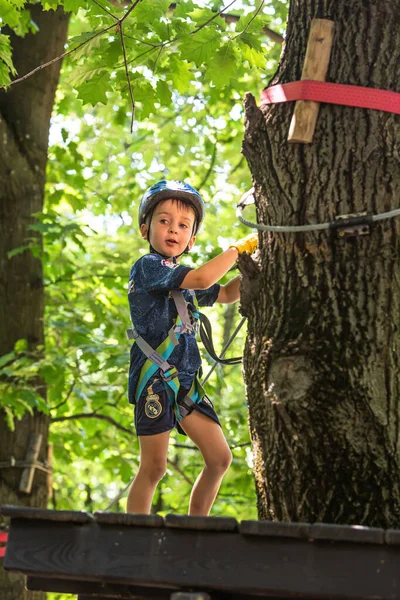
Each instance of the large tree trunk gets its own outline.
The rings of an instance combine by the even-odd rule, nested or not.
[[[11,352],[17,339],[28,339],[28,347],[31,351],[44,343],[43,326],[43,289],[41,261],[28,250],[9,259],[8,254],[11,250],[26,245],[28,237],[32,236],[29,226],[34,222],[33,213],[41,213],[43,206],[44,190],[50,120],[60,69],[60,62],[40,72],[25,81],[10,88],[7,93],[0,92],[0,355]],[[22,38],[12,35],[13,57],[19,76],[62,53],[67,34],[68,18],[61,10],[44,12],[39,5],[31,7],[32,18],[39,27],[39,33]],[[12,457],[24,461],[30,432],[42,433],[43,439],[38,460],[44,462],[47,453],[48,417],[37,412],[32,416],[26,415],[21,421],[17,421],[15,431],[10,431],[4,418],[4,414],[0,411],[0,463],[7,461]],[[47,507],[47,486],[45,473],[36,470],[31,495],[18,492],[22,469],[9,467],[0,469],[0,504],[8,504]],[[38,594],[28,594],[24,589],[23,577],[10,576],[0,569],[0,595],[2,600],[15,600],[39,598]]]
[[[386,527],[400,527],[399,370],[400,331],[399,218],[375,223],[370,235],[346,240],[329,238],[328,233],[262,234],[259,266],[246,257],[243,305],[249,317],[245,364],[259,514],[261,519],[359,524]],[[286,140],[294,104],[282,104],[258,109],[251,95],[246,99],[246,128],[244,151],[253,176],[257,200],[257,216],[260,223],[296,225],[331,221],[335,216],[365,210],[373,214],[399,208],[400,184],[399,117],[383,112],[322,104],[312,145],[289,144]],[[399,91],[400,39],[400,0],[291,0],[286,45],[274,83],[284,83],[300,79],[311,18],[333,19],[336,30],[327,80],[331,81]]]

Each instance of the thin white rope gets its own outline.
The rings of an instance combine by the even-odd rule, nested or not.
[[[249,227],[254,228],[260,231],[265,231],[281,233],[305,232],[312,231],[332,229],[347,227],[352,225],[352,217],[348,217],[348,223],[341,224],[340,221],[334,221],[323,223],[311,224],[307,225],[289,226],[265,225],[251,222],[242,216],[242,211],[245,206],[253,202],[247,202],[247,204],[237,205],[236,214],[240,222]],[[373,222],[400,216],[400,209],[396,209],[391,211],[370,216],[371,215],[365,215],[365,221],[372,220]],[[355,218],[362,220],[364,216],[358,215]]]

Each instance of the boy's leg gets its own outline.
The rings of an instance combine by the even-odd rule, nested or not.
[[[130,489],[127,501],[127,513],[134,513],[149,514],[151,507],[153,496],[158,483],[165,474],[170,431],[167,431],[159,434],[139,436],[140,450],[140,463],[138,471]]]
[[[223,476],[228,469],[232,459],[232,454],[221,429],[220,425],[208,417],[194,409],[192,413],[183,419],[180,424],[188,436],[196,445],[200,450],[203,456],[205,462],[205,466],[194,484],[190,499],[189,512],[190,515],[208,515],[218,492]]]

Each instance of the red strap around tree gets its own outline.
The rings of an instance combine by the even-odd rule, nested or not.
[[[8,533],[6,532],[0,532],[0,543],[6,543],[8,538]],[[5,555],[6,548],[5,546],[3,547],[0,546],[0,558],[4,557]]]
[[[290,83],[275,85],[263,90],[261,94],[261,104],[270,104],[301,100],[309,100],[320,102],[371,109],[400,114],[400,93],[379,89],[358,86],[324,82],[320,82],[309,80],[303,80]]]

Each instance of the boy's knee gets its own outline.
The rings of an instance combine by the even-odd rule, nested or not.
[[[143,475],[147,477],[152,483],[158,483],[164,476],[166,472],[167,464],[165,460],[154,460],[149,463],[146,463],[146,465],[142,465],[141,468]]]
[[[229,448],[226,448],[224,451],[214,456],[206,463],[208,467],[219,473],[225,473],[229,468],[231,464],[232,460],[232,454]]]

